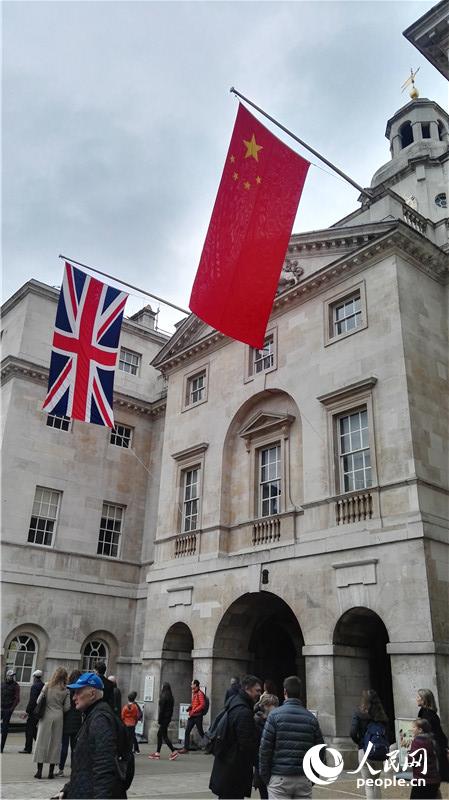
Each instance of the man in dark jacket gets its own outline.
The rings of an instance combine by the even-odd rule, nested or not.
[[[13,712],[20,700],[20,687],[16,680],[16,674],[14,670],[8,670],[6,674],[6,680],[1,685],[1,752],[3,752],[9,729],[10,720]]]
[[[257,747],[257,742],[253,711],[255,703],[259,700],[262,690],[261,681],[254,676],[247,676],[242,679],[240,691],[229,699],[225,707],[228,714],[226,741],[222,753],[215,755],[209,786],[212,792],[220,798],[240,799],[251,796],[253,768],[256,759]]]
[[[270,713],[265,724],[259,752],[259,770],[261,778],[268,786],[268,798],[299,798],[312,796],[312,783],[304,774],[302,764],[305,753],[314,745],[325,743],[317,720],[313,714],[305,708],[300,699],[301,693],[301,682],[298,677],[292,676],[284,680],[284,704]]]
[[[83,723],[78,735],[76,747],[73,753],[71,777],[60,793],[59,798],[76,798],[80,800],[98,798],[127,798],[124,782],[120,779],[116,760],[119,753],[119,722],[108,704],[103,701],[102,679],[93,672],[82,674],[75,683],[67,687],[74,690],[74,700],[76,708],[83,712]]]
[[[98,662],[95,667],[95,671],[102,681],[103,685],[103,700],[109,704],[112,710],[114,710],[115,701],[114,700],[114,685],[106,676],[106,664],[103,662]]]
[[[24,717],[26,717],[25,734],[25,745],[23,750],[18,752],[30,754],[32,753],[33,740],[36,740],[37,732],[38,720],[34,713],[36,708],[37,700],[44,686],[42,679],[42,670],[35,670],[33,673],[33,683],[30,690],[30,694],[28,703],[26,707]]]
[[[113,684],[113,709],[116,714],[121,718],[122,704],[121,692],[117,684],[117,680],[114,675],[110,675],[107,680]]]
[[[241,687],[239,677],[235,676],[230,679],[230,685],[226,692],[225,697],[225,705],[229,699],[234,696],[238,693]]]

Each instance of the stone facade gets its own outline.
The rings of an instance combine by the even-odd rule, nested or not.
[[[444,716],[449,705],[448,554],[448,218],[443,196],[447,185],[449,117],[434,102],[417,100],[404,106],[387,124],[393,160],[374,177],[370,195],[357,211],[325,230],[291,236],[286,267],[267,330],[269,347],[263,356],[209,328],[191,315],[168,341],[142,319],[125,321],[121,345],[143,354],[140,377],[117,372],[115,419],[134,428],[133,450],[113,447],[105,430],[75,422],[69,433],[48,428],[41,411],[57,291],[31,280],[4,307],[4,522],[3,567],[9,587],[4,604],[4,649],[21,630],[37,638],[40,665],[78,664],[89,638],[106,642],[111,670],[117,673],[123,686],[144,690],[145,675],[154,677],[154,698],[146,703],[146,729],[153,736],[160,682],[171,681],[177,703],[189,701],[189,681],[195,675],[210,693],[212,715],[220,708],[230,676],[250,671],[278,682],[294,671],[303,678],[308,706],[316,711],[326,738],[346,748],[351,710],[368,684],[378,689],[391,719],[414,716],[416,689],[432,688]],[[35,486],[47,486],[64,493],[55,542],[51,548],[26,543]],[[96,556],[99,518],[104,500],[127,506],[122,549],[117,559]],[[371,463],[355,487],[347,475],[342,450],[349,445]],[[431,137],[397,141],[405,124]],[[346,425],[363,428],[363,438],[341,439]],[[354,322],[339,324],[339,313],[353,314]],[[20,503],[16,503],[16,484],[21,485]],[[266,490],[275,500],[262,502]],[[271,458],[270,472],[261,468]]]

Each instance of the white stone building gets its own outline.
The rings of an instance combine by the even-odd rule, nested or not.
[[[57,290],[32,280],[3,306],[4,445],[3,482],[4,661],[23,668],[19,676],[26,687],[32,667],[88,666],[96,655],[103,655],[123,686],[143,689],[146,675],[154,677],[154,699],[146,703],[146,725],[151,733],[160,681],[171,680],[177,703],[188,701],[190,679],[197,676],[212,696],[212,714],[219,708],[230,676],[250,671],[279,683],[293,671],[303,677],[308,706],[317,711],[324,735],[345,748],[351,711],[367,684],[379,691],[391,719],[414,717],[416,688],[429,686],[437,697],[446,727],[449,704],[448,523],[449,518],[448,329],[449,222],[447,208],[449,117],[434,101],[415,99],[405,105],[386,124],[392,159],[377,171],[359,209],[330,228],[292,236],[263,351],[256,351],[209,328],[192,314],[169,340],[156,329],[149,309],[124,322],[115,400],[116,434],[75,421],[64,430],[49,426],[41,408],[45,393]],[[118,543],[106,533],[116,525]]]

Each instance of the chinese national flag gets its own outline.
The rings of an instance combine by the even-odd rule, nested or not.
[[[229,336],[257,348],[263,347],[265,333],[303,186],[310,164],[281,142],[240,104],[219,188],[189,303],[190,310],[209,325]]]

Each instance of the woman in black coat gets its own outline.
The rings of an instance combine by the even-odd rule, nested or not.
[[[174,699],[170,684],[166,682],[162,687],[159,700],[158,722],[159,726],[157,737],[157,750],[149,755],[149,759],[156,760],[160,758],[160,752],[162,747],[162,743],[165,742],[169,748],[171,752],[168,760],[174,760],[178,757],[178,753],[175,749],[168,735],[168,727],[172,719],[174,707]]]
[[[416,700],[419,708],[418,717],[427,720],[431,727],[436,746],[439,765],[440,781],[449,782],[449,763],[448,738],[442,729],[440,719],[438,715],[435,699],[431,690],[427,689],[418,689]]]

